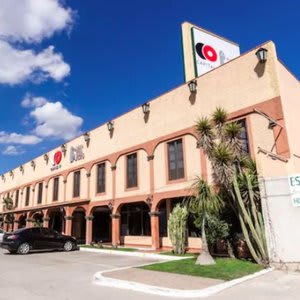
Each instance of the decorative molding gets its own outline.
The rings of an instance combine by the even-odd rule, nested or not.
[[[113,214],[111,214],[110,217],[114,219],[117,219],[121,217],[121,214],[117,213]]]
[[[66,184],[67,182],[66,178],[65,180],[64,178],[63,183]]]
[[[71,216],[66,216],[64,217],[66,221],[67,220],[71,220],[75,217],[73,216],[69,215]]]
[[[154,155],[152,154],[153,155],[148,155],[147,158],[148,161],[150,161],[154,159]]]
[[[94,216],[92,215],[88,215],[90,216],[85,216],[85,219],[88,221],[92,221],[94,218]]]
[[[112,165],[111,168],[112,171],[115,171],[117,167],[115,166],[117,165]]]
[[[156,217],[160,215],[160,212],[156,211],[154,212],[149,212],[149,216],[152,217]]]
[[[50,221],[50,218],[49,217],[45,217],[44,216],[43,221]]]
[[[91,175],[91,174],[89,171],[86,175],[88,179]]]

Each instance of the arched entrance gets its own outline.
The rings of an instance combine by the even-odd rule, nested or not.
[[[85,243],[86,237],[86,223],[85,216],[86,214],[84,209],[82,208],[76,208],[73,213],[72,216],[73,216],[72,223],[72,236],[76,237],[78,243],[81,244]]]
[[[18,229],[23,228],[27,227],[26,226],[26,216],[25,215],[21,215],[19,219],[18,228]]]
[[[150,212],[149,206],[144,202],[138,202],[136,203],[131,203],[123,205],[121,209],[121,236],[151,236],[151,229],[149,212]]]
[[[63,233],[65,230],[65,212],[63,208],[59,208],[49,212],[49,228],[50,228],[60,233]]]
[[[33,216],[33,226],[36,227],[42,227],[43,225],[43,213],[37,212],[39,213],[35,213]]]
[[[111,237],[112,235],[111,217],[110,216],[111,212],[108,206],[102,206],[100,207],[96,207],[93,211],[94,220],[93,218],[92,237],[92,241],[95,242],[99,242],[110,243],[112,239]]]

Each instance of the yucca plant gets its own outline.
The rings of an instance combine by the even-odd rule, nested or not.
[[[13,207],[13,202],[12,198],[8,197],[7,197],[3,199],[3,204],[6,210],[11,210]]]
[[[188,211],[197,216],[198,218],[197,222],[201,224],[201,233],[202,243],[201,252],[197,259],[196,264],[207,265],[214,264],[215,262],[210,254],[207,242],[205,229],[208,218],[214,217],[218,215],[220,210],[223,206],[223,203],[220,197],[212,189],[207,183],[207,182],[200,177],[196,177],[193,183],[192,188],[192,196],[186,200]]]
[[[256,167],[255,163],[247,156],[242,148],[242,142],[240,137],[242,132],[242,126],[237,122],[227,122],[227,112],[222,108],[218,107],[212,115],[212,118],[203,117],[199,119],[195,126],[199,139],[199,145],[203,148],[204,152],[210,160],[212,167],[214,183],[220,190],[230,198],[230,206],[239,219],[242,231],[249,249],[256,262],[264,265],[268,265],[268,254],[265,235],[264,223],[261,211],[260,196]]]

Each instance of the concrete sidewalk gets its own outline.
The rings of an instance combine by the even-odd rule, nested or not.
[[[162,287],[173,289],[190,290],[194,290],[201,289],[216,285],[225,281],[221,280],[207,278],[192,276],[170,273],[156,271],[146,270],[135,268],[129,268],[131,269],[120,270],[109,272],[103,273],[103,276],[106,277],[115,279],[131,281],[139,283],[146,284],[153,286]]]

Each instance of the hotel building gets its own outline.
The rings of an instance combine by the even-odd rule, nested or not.
[[[197,135],[194,128],[195,122],[200,116],[208,116],[220,105],[229,112],[229,121],[239,120],[244,127],[243,138],[249,153],[256,161],[260,177],[262,198],[270,255],[273,260],[299,261],[300,238],[299,233],[293,233],[293,247],[287,247],[290,229],[300,226],[299,208],[294,207],[290,198],[288,175],[300,172],[300,138],[297,130],[300,111],[300,91],[299,82],[278,58],[274,43],[269,41],[196,78],[196,91],[191,91],[187,82],[133,110],[110,121],[4,174],[0,178],[0,191],[1,203],[5,197],[11,197],[14,202],[11,211],[0,205],[0,212],[4,217],[6,230],[29,227],[35,222],[42,222],[44,226],[75,236],[83,242],[101,241],[119,245],[143,245],[156,248],[171,246],[167,231],[167,219],[174,205],[190,194],[190,187],[197,174],[211,182],[211,169],[208,159],[197,145]],[[189,248],[201,248],[201,240],[190,225],[188,243]],[[256,53],[260,46],[267,50],[266,62],[259,62]],[[14,215],[13,224],[7,221],[8,215]]]

